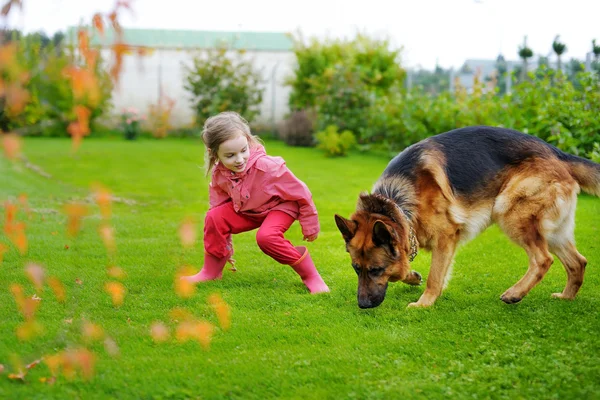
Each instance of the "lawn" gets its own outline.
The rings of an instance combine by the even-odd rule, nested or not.
[[[409,302],[416,301],[424,288],[392,283],[381,307],[362,311],[356,306],[356,279],[333,219],[334,213],[350,216],[360,191],[368,190],[389,161],[372,155],[353,154],[346,158],[328,159],[315,149],[293,148],[269,140],[266,144],[269,155],[283,155],[292,171],[309,185],[319,212],[322,230],[318,240],[307,245],[332,293],[310,296],[291,268],[278,264],[259,251],[252,232],[234,236],[238,272],[225,271],[223,280],[201,284],[192,298],[180,298],[174,289],[174,276],[182,265],[202,266],[201,230],[207,206],[207,179],[202,175],[202,147],[197,140],[142,140],[135,142],[105,139],[86,139],[77,154],[72,154],[69,141],[60,139],[28,139],[23,146],[29,162],[51,175],[47,179],[21,161],[13,163],[0,157],[0,203],[27,193],[31,216],[20,210],[18,217],[26,222],[29,252],[22,257],[12,244],[0,267],[0,366],[0,399],[105,398],[136,399],[231,398],[356,398],[361,399],[414,398],[600,398],[600,199],[581,195],[577,212],[576,238],[579,250],[589,261],[585,282],[575,302],[552,299],[550,293],[563,291],[567,276],[558,260],[542,282],[518,305],[505,305],[498,297],[521,277],[527,266],[526,254],[493,227],[458,251],[452,281],[431,309],[405,309]],[[24,322],[9,288],[12,283],[21,284],[29,297],[36,291],[24,272],[26,263],[37,262],[66,286],[67,302],[59,303],[47,285],[40,296],[37,320],[45,330],[30,340],[18,340],[15,330]],[[40,382],[51,375],[45,362],[31,369],[23,382],[7,378],[18,359],[25,364],[68,348],[86,345],[97,357],[93,379],[59,377],[53,384]],[[196,341],[155,343],[149,331],[153,322],[161,321],[173,330],[172,309],[184,309],[217,326],[208,351]],[[116,196],[110,221],[115,230],[117,254],[109,258],[97,230],[101,220],[99,208],[90,200],[91,183],[102,183]],[[107,265],[114,262],[125,271],[126,300],[116,307],[104,289]],[[64,203],[85,200],[91,208],[78,237],[67,236]],[[231,308],[231,328],[223,331],[207,298],[217,292]],[[179,226],[186,217],[196,221],[199,239],[194,249],[183,248],[178,234]],[[80,331],[84,320],[98,324],[118,349],[104,346],[102,340],[86,343]],[[430,256],[422,251],[412,264],[426,278]],[[301,244],[299,224],[294,224],[287,235],[294,244]],[[10,243],[1,232],[0,243]]]

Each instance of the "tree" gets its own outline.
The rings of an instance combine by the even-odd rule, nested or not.
[[[567,46],[559,41],[560,39],[559,35],[557,35],[554,40],[552,44],[552,48],[555,53],[557,56],[557,69],[558,71],[562,71],[562,62],[561,57],[567,50]]]
[[[258,113],[258,108],[262,100],[261,76],[250,61],[244,59],[244,50],[229,52],[226,48],[210,49],[203,55],[196,56],[191,67],[185,67],[187,74],[185,81],[185,89],[190,92],[192,107],[196,115],[196,123],[201,126],[208,117],[223,111],[236,111],[245,117],[248,121],[252,121]]]
[[[596,43],[596,39],[592,40],[592,51],[594,55],[594,58],[595,62],[598,62],[600,57],[600,45],[597,45]]]
[[[518,55],[523,61],[521,73],[521,81],[524,81],[527,75],[528,67],[528,59],[532,57],[533,53],[532,49],[527,46],[527,36],[525,36],[524,39],[523,46],[519,47]]]

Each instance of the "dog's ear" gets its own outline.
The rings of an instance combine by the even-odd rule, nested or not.
[[[349,242],[354,236],[356,232],[357,228],[357,224],[355,221],[346,219],[336,214],[335,213],[335,218],[336,224],[343,237],[346,242]]]
[[[397,255],[396,254],[396,250],[394,244],[394,237],[388,226],[381,220],[377,220],[373,226],[373,230],[372,239],[375,245],[379,247],[388,247],[393,256]]]

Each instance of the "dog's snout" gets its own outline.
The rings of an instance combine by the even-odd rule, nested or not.
[[[364,309],[366,309],[375,307],[375,305],[368,299],[359,299],[358,304],[359,308]]]

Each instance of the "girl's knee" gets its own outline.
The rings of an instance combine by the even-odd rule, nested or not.
[[[259,229],[256,236],[256,241],[259,247],[263,250],[268,249],[275,243],[281,240],[282,238],[281,236],[271,231],[263,229]]]

